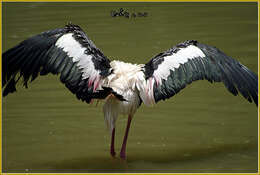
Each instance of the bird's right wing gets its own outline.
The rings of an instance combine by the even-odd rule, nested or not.
[[[254,101],[257,106],[258,102],[258,78],[256,74],[240,63],[222,52],[217,48],[199,43],[193,40],[183,42],[165,52],[161,53],[153,58],[145,65],[143,70],[146,81],[146,88],[139,88],[140,96],[145,104],[151,104],[156,103],[161,100],[164,100],[173,96],[193,81],[206,79],[210,82],[223,82],[225,86],[232,94],[237,95],[239,91],[249,102]]]
[[[16,91],[16,86],[21,77],[25,87],[27,87],[28,81],[32,81],[39,75],[45,75],[49,73],[56,74],[60,74],[60,81],[65,84],[67,88],[77,96],[77,98],[89,103],[94,98],[105,98],[109,92],[109,88],[103,89],[101,88],[102,84],[102,78],[107,77],[112,71],[109,60],[104,55],[87,36],[79,26],[71,24],[67,24],[64,28],[51,30],[32,37],[22,42],[18,45],[8,50],[2,54],[2,85],[4,89],[3,96]]]

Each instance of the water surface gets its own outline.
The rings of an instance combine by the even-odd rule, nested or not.
[[[199,81],[193,83],[171,99],[157,104],[153,108],[142,105],[134,117],[129,136],[127,151],[127,162],[122,162],[118,159],[112,159],[109,154],[110,135],[105,128],[102,111],[102,104],[97,105],[89,105],[80,101],[61,84],[57,76],[50,75],[36,79],[26,91],[20,86],[17,93],[11,94],[3,99],[3,172],[256,172],[258,165],[258,123],[257,106],[249,103],[240,96],[236,97],[229,93],[222,84],[211,84],[206,81]],[[229,55],[235,58],[255,72],[258,72],[257,21],[257,3],[251,3],[41,3],[3,3],[3,51],[7,50],[26,38],[47,30],[62,27],[70,21],[81,26],[89,36],[108,58],[121,60],[133,63],[146,63],[155,55],[187,39],[194,39],[210,45],[216,46]],[[110,14],[111,10],[117,10],[122,7],[131,13],[136,12],[147,12],[149,16],[128,19],[124,17],[112,18]],[[116,150],[118,153],[122,142],[127,117],[121,115],[117,122],[116,141]]]

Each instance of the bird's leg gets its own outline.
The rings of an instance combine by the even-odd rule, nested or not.
[[[114,127],[112,131],[111,142],[110,149],[110,153],[112,157],[115,157],[116,153],[114,147],[115,133],[115,129]]]
[[[126,159],[126,148],[128,133],[129,131],[132,118],[131,114],[130,116],[129,114],[128,119],[127,125],[126,129],[123,142],[121,149],[120,155],[121,159]]]

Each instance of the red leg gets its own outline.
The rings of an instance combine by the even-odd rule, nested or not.
[[[112,131],[111,144],[110,149],[110,153],[112,157],[115,157],[116,153],[114,147],[115,133],[115,129],[114,127]]]
[[[132,117],[130,114],[128,117],[128,120],[126,129],[123,142],[121,149],[120,156],[122,159],[126,159],[126,148],[128,133],[129,131],[132,118]]]

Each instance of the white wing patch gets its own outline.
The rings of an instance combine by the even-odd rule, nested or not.
[[[72,33],[69,33],[64,35],[58,39],[55,45],[58,47],[63,49],[63,51],[67,52],[68,56],[72,57],[73,61],[74,62],[79,61],[82,55],[84,55],[85,48],[84,48],[73,38]]]
[[[157,87],[161,85],[162,83],[162,79],[166,80],[167,78],[170,74],[170,70],[178,69],[180,65],[186,63],[189,59],[193,59],[197,57],[205,57],[205,54],[198,48],[195,46],[191,45],[185,48],[180,48],[180,50],[172,55],[164,57],[164,60],[158,67],[154,72],[153,76],[146,80],[144,79],[144,75],[140,76],[139,75],[139,80],[137,84],[137,89],[138,89],[140,94],[139,94],[145,105],[149,106],[155,104],[154,93],[154,84],[156,83]]]
[[[162,79],[166,80],[167,78],[170,74],[170,70],[173,70],[174,72],[174,69],[179,68],[180,65],[185,63],[188,62],[189,59],[193,59],[197,57],[201,57],[201,58],[205,57],[205,55],[198,47],[191,45],[185,48],[180,48],[180,50],[176,53],[172,55],[164,57],[164,61],[157,67],[159,68],[154,71],[154,76],[157,82],[158,79],[158,83],[161,84],[161,79]]]
[[[66,52],[69,57],[71,57],[73,62],[77,62],[77,66],[81,69],[82,75],[82,79],[86,79],[89,78],[88,83],[88,85],[89,87],[93,85],[94,82],[94,91],[101,88],[100,85],[100,74],[99,76],[100,71],[95,69],[94,64],[92,61],[93,56],[91,55],[87,55],[85,52],[86,48],[83,47],[79,42],[75,40],[72,33],[69,33],[64,35],[58,39],[55,45],[56,46],[59,48],[62,48],[64,52]]]

